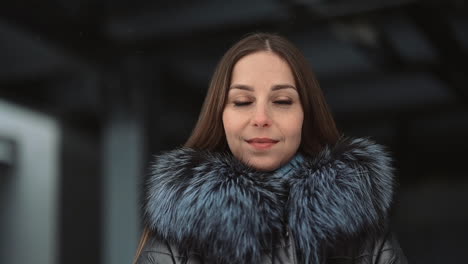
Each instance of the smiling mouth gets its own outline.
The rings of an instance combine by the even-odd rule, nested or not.
[[[277,143],[279,142],[278,140],[274,140],[269,138],[254,138],[252,139],[246,140],[247,143],[256,149],[260,150],[264,150],[268,149],[272,147]]]

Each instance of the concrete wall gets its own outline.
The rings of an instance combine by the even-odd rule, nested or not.
[[[9,264],[22,264],[26,263],[47,264],[57,263],[57,206],[58,154],[58,148],[60,137],[60,132],[56,121],[47,116],[0,100],[0,136],[16,141],[17,149],[17,157],[10,174],[0,175],[1,179],[0,214],[0,263]]]

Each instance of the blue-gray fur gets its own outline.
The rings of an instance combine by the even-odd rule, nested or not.
[[[197,251],[208,260],[221,263],[259,263],[264,251],[272,248],[274,241],[274,235],[282,232],[286,226],[290,229],[300,263],[322,263],[324,250],[329,247],[338,239],[349,238],[368,232],[377,232],[386,218],[391,203],[393,192],[393,177],[390,159],[382,147],[367,139],[343,139],[333,146],[329,146],[313,157],[301,157],[289,165],[293,168],[283,176],[273,172],[261,172],[253,170],[228,154],[200,151],[184,148],[165,153],[156,158],[148,184],[147,197],[145,208],[148,226],[160,237],[177,246],[182,250]]]

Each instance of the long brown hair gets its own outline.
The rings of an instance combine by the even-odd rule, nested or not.
[[[212,77],[208,91],[198,120],[190,136],[184,146],[189,148],[218,151],[228,150],[227,144],[224,132],[222,117],[231,80],[232,71],[236,63],[244,56],[261,51],[274,52],[288,63],[294,75],[304,114],[300,151],[307,155],[313,155],[321,150],[325,145],[334,144],[339,138],[339,133],[336,127],[335,122],[323,95],[322,91],[312,70],[306,59],[294,45],[286,39],[278,35],[263,33],[255,33],[247,36],[232,46],[224,55],[219,62]],[[152,235],[152,231],[145,226],[137,251],[135,261],[141,253],[147,241]]]

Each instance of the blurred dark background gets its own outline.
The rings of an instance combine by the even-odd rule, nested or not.
[[[387,147],[393,153],[399,185],[392,217],[393,225],[402,247],[411,263],[461,263],[468,249],[468,176],[466,171],[468,124],[468,4],[463,0],[427,1],[405,0],[325,0],[147,1],[46,0],[38,1],[17,0],[0,2],[0,263],[11,264],[37,263],[131,263],[141,229],[142,186],[151,155],[182,145],[195,124],[210,77],[218,60],[230,46],[249,32],[262,31],[282,34],[300,47],[313,66],[341,130],[348,136],[368,136]]]

